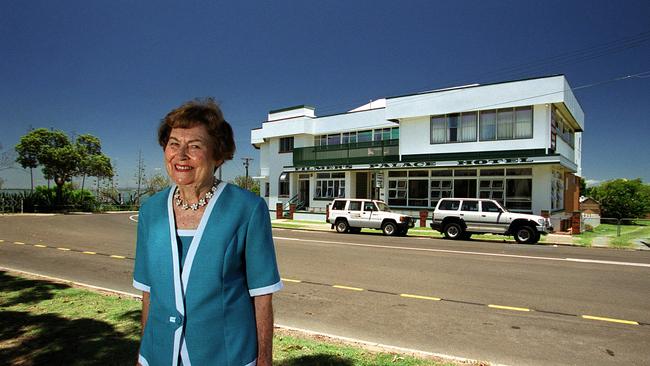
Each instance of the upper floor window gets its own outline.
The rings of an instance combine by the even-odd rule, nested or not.
[[[282,137],[284,138],[280,138],[279,145],[279,153],[285,153],[292,152],[294,147],[294,137]]]
[[[565,141],[569,146],[574,147],[575,143],[575,135],[574,130],[570,127],[568,122],[555,106],[551,115],[551,122],[553,133],[554,133]]]
[[[526,107],[508,108],[481,111],[479,115],[479,136],[481,141],[505,140],[531,138],[533,137],[533,111],[532,106],[524,106]]]
[[[432,144],[459,142],[465,142],[476,141],[477,125],[477,112],[465,112],[463,113],[455,113],[444,115],[435,116],[431,117],[431,135],[430,140]]]
[[[359,143],[364,142],[388,140],[399,138],[399,127],[393,127],[391,128],[381,128],[370,130],[354,131],[339,133],[314,136],[314,146],[320,146]]]

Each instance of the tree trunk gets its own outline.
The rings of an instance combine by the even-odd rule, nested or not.
[[[34,183],[33,172],[33,168],[30,167],[31,184],[31,190],[32,194],[34,190]]]
[[[57,185],[56,190],[56,203],[57,209],[62,208],[63,200],[63,188],[65,181],[64,179],[59,177],[55,177],[54,180],[55,184]]]
[[[86,175],[84,173],[82,176],[82,180],[81,191],[83,192],[84,187],[85,183],[85,179]]]
[[[59,184],[59,181],[55,179],[56,187],[56,205],[57,209],[62,208],[63,204],[63,183]]]

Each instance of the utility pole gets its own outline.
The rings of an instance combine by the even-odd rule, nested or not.
[[[138,160],[138,164],[136,176],[137,187],[136,194],[136,204],[139,204],[141,193],[141,187],[144,182],[145,178],[144,174],[145,170],[144,162],[142,158],[141,150],[139,150]]]
[[[246,157],[241,159],[244,160],[243,166],[244,165],[246,172],[244,185],[245,185],[244,189],[248,189],[249,166],[251,160],[252,162],[253,158],[250,158]]]

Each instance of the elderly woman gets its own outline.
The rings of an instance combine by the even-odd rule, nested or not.
[[[142,325],[143,330],[138,361],[142,366],[151,365],[271,365],[273,324],[272,293],[282,288],[276,262],[268,209],[263,199],[245,190],[218,180],[214,176],[216,169],[227,160],[232,159],[235,149],[232,130],[213,99],[189,102],[170,112],[162,121],[159,128],[159,142],[163,149],[166,169],[174,185],[149,198],[142,206],[139,213],[136,256],[133,285],[143,292]]]

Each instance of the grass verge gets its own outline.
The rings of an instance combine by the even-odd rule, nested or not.
[[[135,363],[139,342],[140,301],[136,299],[74,287],[67,284],[50,282],[35,278],[0,271],[0,365],[131,365]],[[383,366],[393,365],[428,366],[455,365],[459,363],[446,363],[436,360],[378,350],[372,350],[319,336],[307,335],[288,330],[278,329],[274,338],[274,366],[336,365]]]
[[[607,244],[611,247],[620,248],[628,248],[633,246],[634,241],[641,239],[646,239],[650,238],[650,225],[620,225],[620,236],[618,236],[618,229],[616,224],[600,224],[591,231],[586,231],[581,234],[574,236],[579,244],[587,246],[593,245],[595,240]]]

